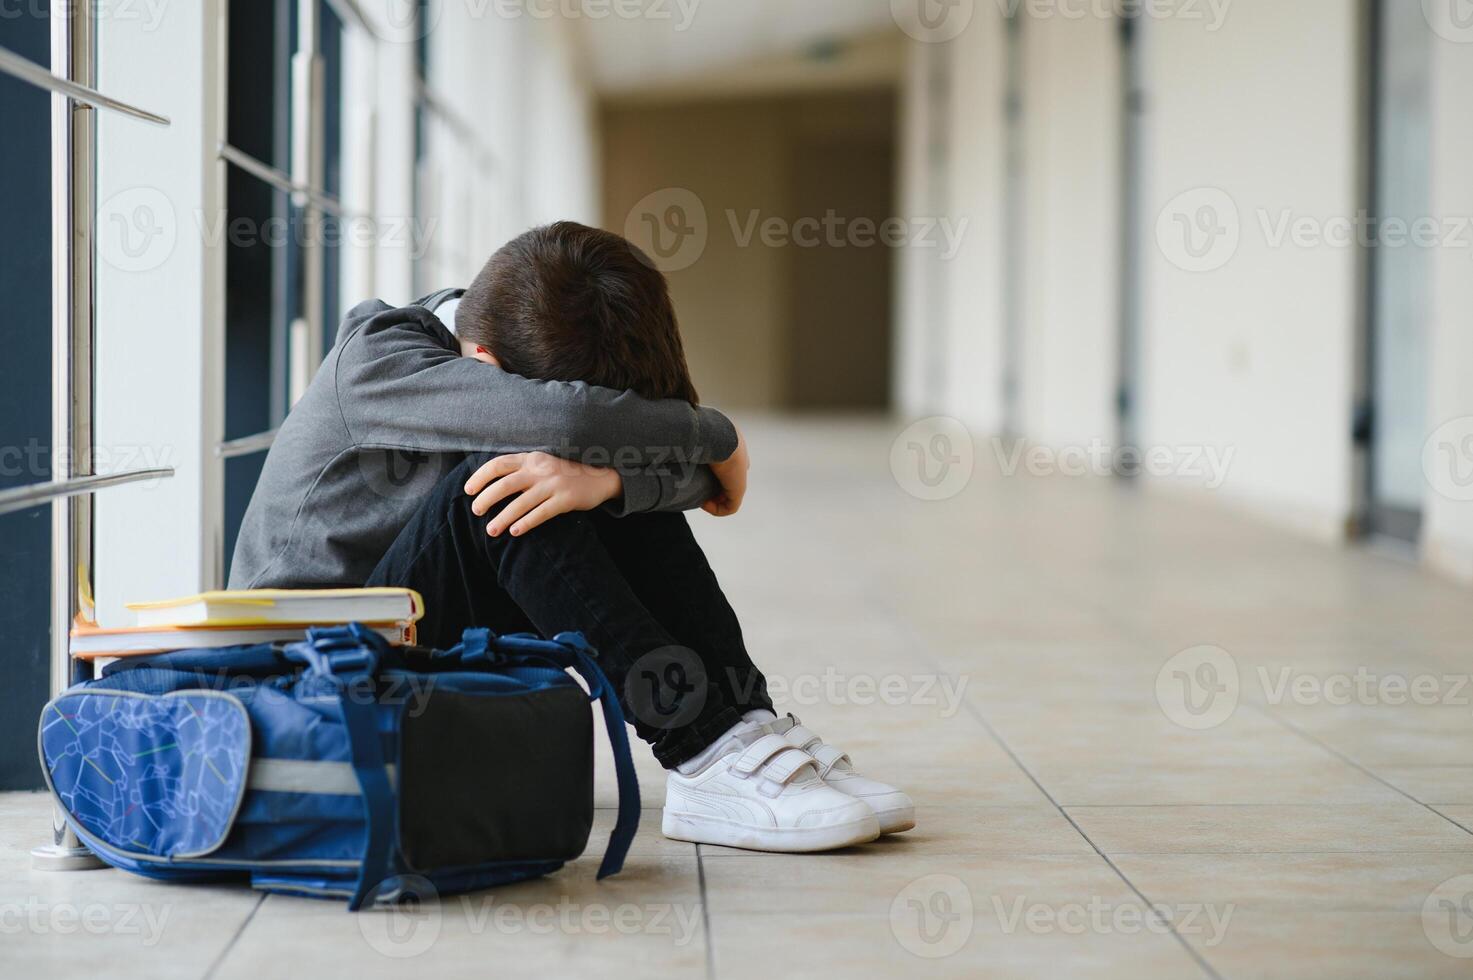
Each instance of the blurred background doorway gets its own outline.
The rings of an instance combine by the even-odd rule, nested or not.
[[[695,377],[705,400],[734,407],[775,410],[886,410],[891,404],[892,281],[895,248],[880,243],[888,217],[895,215],[899,45],[891,41],[824,44],[744,75],[745,85],[727,84],[723,75],[616,95],[601,110],[604,226],[626,230],[638,241],[643,207],[651,195],[691,201],[683,220],[698,223],[704,240],[699,261],[655,259],[667,271]],[[830,70],[837,61],[862,58],[871,70],[835,85]],[[779,91],[750,91],[770,87],[779,68],[786,79]]]

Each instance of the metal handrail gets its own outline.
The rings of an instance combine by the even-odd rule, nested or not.
[[[170,119],[115,99],[92,88],[57,76],[48,69],[0,46],[0,72],[9,75],[34,86],[67,96],[76,101],[98,109],[110,110],[161,126],[167,127],[171,125]]]
[[[222,442],[215,448],[216,456],[222,459],[230,459],[248,455],[270,449],[280,429],[273,429],[267,431]]]
[[[110,474],[79,477],[69,479],[48,481],[0,491],[0,515],[60,499],[88,494],[108,487],[155,479],[165,479],[173,476],[175,472],[172,466]]]
[[[352,218],[367,217],[346,207],[335,197],[293,180],[288,174],[264,162],[228,143],[221,142],[218,149],[219,157],[262,181],[287,193],[307,198],[315,207],[341,218]]]

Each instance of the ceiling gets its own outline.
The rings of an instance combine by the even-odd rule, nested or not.
[[[659,88],[674,81],[689,80],[738,65],[811,50],[823,55],[830,41],[840,41],[895,28],[889,0],[636,0],[616,0],[605,7],[609,14],[598,19],[580,17],[575,19],[591,69],[591,81],[601,93],[616,94]],[[620,16],[619,10],[641,10],[644,16]]]

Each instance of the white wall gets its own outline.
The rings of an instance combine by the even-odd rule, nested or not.
[[[982,431],[998,431],[1003,423],[1003,293],[1005,202],[1005,116],[1006,76],[1005,27],[997,4],[981,4],[964,32],[950,43],[951,88],[948,114],[950,178],[943,213],[967,223],[955,258],[944,264],[946,274],[944,388],[937,408]]]
[[[1018,354],[1021,386],[1021,431],[1037,441],[1077,445],[1114,432],[1113,386],[1118,314],[1119,86],[1116,23],[1108,18],[1028,17],[1023,34],[1025,136],[1021,240],[1008,239],[1006,168],[1007,37],[1000,5],[979,4],[965,29],[950,42],[912,44],[902,95],[902,215],[945,215],[965,228],[956,257],[948,261],[933,250],[909,249],[899,259],[897,405],[910,416],[942,411],[983,432],[1000,432],[1004,425],[1006,251],[1021,248],[1023,344]],[[939,101],[929,77],[938,61],[949,79]]]
[[[1005,424],[1005,273],[1008,250],[1022,249],[1020,384],[1020,430],[1037,441],[1074,445],[1112,436],[1118,306],[1119,176],[1120,135],[1118,25],[1109,17],[1025,17],[1021,52],[1024,101],[1022,237],[1010,239],[1007,225],[1006,116],[1008,45],[1001,5],[979,3],[965,29],[950,42],[910,44],[910,62],[902,92],[902,213],[908,216],[942,214],[966,225],[957,257],[945,262],[934,251],[909,250],[901,255],[897,389],[905,413],[944,412],[983,432],[1000,432]],[[927,77],[938,60],[950,80],[939,108]]]
[[[1354,248],[1271,246],[1257,214],[1347,218],[1357,211],[1357,12],[1342,0],[1235,0],[1223,18],[1144,18],[1148,103],[1143,165],[1144,358],[1137,396],[1144,444],[1235,451],[1223,495],[1321,535],[1341,535],[1351,508],[1350,413],[1357,283]],[[1116,21],[1095,16],[1023,15],[1024,197],[1021,240],[1003,238],[1004,26],[995,6],[983,4],[958,38],[945,44],[913,44],[904,94],[902,206],[911,214],[937,205],[974,220],[961,259],[944,270],[939,300],[925,253],[906,255],[901,270],[899,404],[908,414],[944,409],[984,432],[1001,428],[1003,249],[1023,248],[1020,432],[1036,441],[1069,446],[1114,436],[1119,305],[1121,83]],[[1156,219],[1181,194],[1205,188],[1225,191],[1240,220],[1242,239],[1230,261],[1209,271],[1185,271],[1157,244]],[[939,121],[926,95],[926,66],[940,56],[951,63],[951,110]],[[939,145],[944,166],[930,166]]]
[[[384,28],[375,47],[376,87],[365,94],[375,102],[376,129],[374,171],[375,215],[385,230],[396,224],[403,231],[416,221],[413,187],[415,125],[414,104],[409,94],[415,90],[414,51],[412,43],[391,40],[395,35]],[[410,302],[413,298],[412,257],[419,246],[412,234],[396,234],[386,231],[376,241],[374,293],[389,302]],[[361,300],[362,296],[345,300],[344,309]]]
[[[1361,211],[1360,5],[1339,0],[1234,0],[1220,18],[1143,18],[1144,129],[1141,167],[1142,355],[1136,396],[1142,445],[1234,454],[1217,498],[1327,540],[1342,540],[1357,503],[1351,428],[1355,386],[1362,249],[1351,230]],[[901,254],[898,302],[897,407],[911,416],[944,411],[989,434],[1002,428],[1003,276],[1005,249],[1023,248],[1020,431],[1032,440],[1065,446],[1113,434],[1118,322],[1120,68],[1114,22],[1094,17],[1029,16],[1024,25],[1024,202],[1021,240],[1004,237],[1004,26],[993,5],[979,5],[968,28],[947,44],[910,43],[902,91],[902,213],[913,216],[938,210],[973,222],[957,262],[939,265],[925,250]],[[1473,472],[1473,248],[1435,249],[1428,453],[1422,545],[1431,566],[1473,581]],[[1433,42],[1432,215],[1454,223],[1473,212],[1473,122],[1465,101],[1473,86],[1473,40],[1449,25]],[[1231,232],[1197,255],[1188,250],[1184,225],[1202,219]],[[932,73],[939,64],[951,82],[945,109],[938,109]],[[1156,484],[1204,483],[1202,474],[1156,480]],[[1279,236],[1297,225],[1311,237]],[[1198,228],[1193,248],[1211,244]]]
[[[1142,440],[1149,445],[1218,447],[1237,451],[1222,494],[1324,537],[1341,536],[1352,502],[1350,427],[1357,282],[1354,248],[1271,246],[1258,217],[1349,217],[1357,211],[1357,5],[1339,0],[1236,0],[1218,32],[1182,19],[1152,22],[1148,31],[1145,266],[1146,272]],[[1200,215],[1241,226],[1241,243],[1226,264],[1208,271],[1186,271],[1178,216],[1193,221]],[[1151,223],[1169,206],[1163,250]],[[1218,190],[1226,195],[1216,214],[1199,210]]]
[[[944,383],[938,365],[943,363],[944,339],[938,330],[941,310],[931,286],[935,278],[930,264],[934,256],[916,249],[900,249],[896,256],[896,288],[893,303],[893,317],[896,327],[892,383],[897,407],[906,415],[917,416],[939,411],[943,400]],[[935,45],[909,44],[901,75],[897,203],[901,214],[920,214],[935,210],[944,195],[946,180],[936,161],[935,130],[945,123],[928,88],[935,58],[940,56]]]
[[[417,238],[385,234],[378,245],[372,281],[375,294],[393,303],[415,299],[415,262],[420,260],[420,289],[467,284],[496,248],[528,227],[563,217],[595,224],[599,215],[596,130],[592,98],[573,26],[560,17],[533,16],[520,5],[434,3],[428,53],[430,90],[449,115],[431,114],[426,129],[429,158],[420,175],[424,213],[417,213],[414,194],[414,33],[385,20],[376,26],[374,108],[377,154],[373,163],[376,212],[388,226],[412,222]],[[364,297],[349,293],[362,278],[344,282],[344,308]],[[370,16],[383,12],[368,4]]]
[[[1457,453],[1465,480],[1473,466],[1473,430],[1473,248],[1439,248],[1434,254],[1431,375],[1429,424],[1433,429],[1452,423],[1438,440]],[[1468,109],[1468,94],[1473,91],[1473,43],[1457,43],[1439,38],[1433,40],[1432,177],[1431,211],[1436,216],[1469,218],[1473,213],[1473,118]],[[1473,498],[1473,486],[1452,483],[1447,456],[1433,458],[1437,480],[1431,481],[1425,499],[1423,541],[1428,561],[1436,568],[1473,582]],[[1434,453],[1448,451],[1434,444]]]
[[[378,175],[381,169],[375,150],[379,142],[379,127],[383,124],[377,96],[383,62],[376,39],[368,31],[348,30],[343,45],[343,88],[354,95],[343,112],[342,131],[343,159],[349,163],[342,170],[342,200],[349,209],[362,214],[377,214],[379,197]],[[346,311],[363,298],[379,295],[378,248],[358,245],[351,236],[343,248],[340,281],[339,308]]]
[[[564,21],[553,21],[550,30],[539,35],[528,52],[527,79],[530,85],[524,133],[525,137],[523,225],[530,226],[565,219],[596,226],[601,218],[598,135],[595,105],[583,69],[576,35]]]
[[[217,0],[160,7],[156,19],[108,18],[100,24],[99,87],[105,92],[171,118],[167,130],[109,113],[98,114],[98,209],[96,285],[96,440],[100,473],[163,464],[177,469],[172,480],[113,488],[96,496],[95,585],[99,620],[107,625],[132,622],[121,606],[127,600],[193,592],[214,576],[221,546],[207,518],[222,494],[221,468],[212,451],[222,435],[223,286],[217,248],[210,243],[223,207],[223,165],[216,160],[216,147],[223,132],[223,85],[216,53],[224,5]]]
[[[1112,439],[1116,423],[1114,396],[1119,327],[1121,96],[1119,25],[1113,18],[1049,16],[1025,19],[1022,32],[1024,157],[1023,276],[1019,430],[1033,440],[1056,446],[1088,445],[1092,439]]]
[[[894,320],[897,326],[893,379],[896,407],[910,417],[943,412],[985,432],[1001,428],[1003,411],[1003,288],[1005,51],[1004,26],[998,5],[979,3],[962,31],[949,41],[908,43],[901,81],[899,133],[899,216],[909,220],[943,218],[951,222],[957,236],[955,253],[948,256],[946,248],[908,248],[898,251]]]
[[[498,15],[498,5],[444,4],[430,42],[430,87],[474,137],[441,124],[431,126],[433,182],[439,192],[433,250],[442,259],[429,287],[467,284],[497,247],[531,226],[565,218],[595,225],[599,221],[598,152],[593,100],[579,53],[577,33],[568,21],[558,18]]]

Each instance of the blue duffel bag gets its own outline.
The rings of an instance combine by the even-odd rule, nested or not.
[[[114,661],[100,678],[75,685],[45,706],[39,726],[39,750],[48,785],[79,839],[108,864],[139,874],[174,881],[239,880],[264,890],[349,899],[349,909],[419,891],[464,892],[547,874],[584,852],[593,819],[593,734],[589,700],[600,700],[616,764],[620,808],[598,877],[618,872],[639,823],[639,798],[623,716],[614,692],[581,634],[564,632],[551,640],[468,629],[461,644],[446,652],[389,646],[377,632],[355,625],[313,629],[303,643],[183,651]],[[587,695],[565,670],[574,669],[589,687]]]

